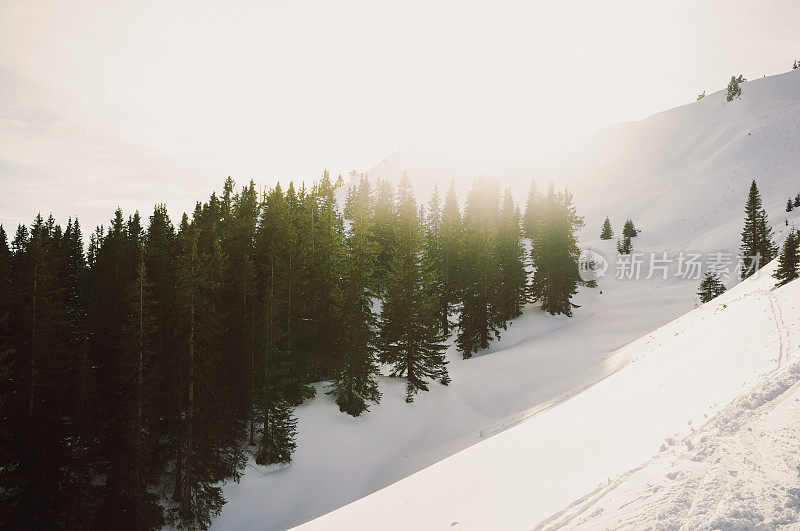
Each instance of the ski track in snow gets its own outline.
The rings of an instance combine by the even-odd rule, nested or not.
[[[591,491],[532,528],[538,530],[568,529],[581,527],[610,529],[627,528],[684,529],[704,528],[769,529],[783,526],[800,527],[800,423],[800,363],[792,354],[791,332],[785,323],[781,306],[772,289],[759,289],[733,300],[755,295],[768,299],[778,337],[778,353],[776,368],[767,374],[749,391],[735,399],[711,419],[678,442],[668,437],[659,454]]]

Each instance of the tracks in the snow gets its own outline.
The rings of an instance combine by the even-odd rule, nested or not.
[[[780,375],[791,363],[792,354],[790,329],[786,326],[780,303],[771,289],[759,289],[747,294],[766,297],[778,335],[778,346],[777,365],[771,370],[748,392],[734,400],[701,426],[699,432],[706,435],[701,436],[694,432],[688,435],[685,440],[705,443],[705,436],[720,430],[724,426],[737,428],[741,421],[742,409],[746,410],[745,416],[761,415],[777,406],[783,399],[787,390],[798,382],[800,378],[795,370]],[[657,459],[658,455],[614,478],[566,506],[562,510],[539,522],[533,529],[539,530],[554,529],[573,526],[581,522],[586,523],[591,520],[593,512],[602,511],[602,507],[598,508],[603,499],[622,485],[635,474]],[[691,492],[692,506],[696,505],[699,485],[685,485],[686,490]],[[696,453],[700,449],[689,446],[688,454]],[[693,462],[698,456],[689,457]],[[753,405],[744,405],[749,400]],[[714,450],[713,442],[709,449]]]
[[[791,356],[790,334],[788,329],[785,324],[781,308],[772,290],[764,290],[769,301],[778,333],[779,337],[779,345],[778,368],[784,367]]]

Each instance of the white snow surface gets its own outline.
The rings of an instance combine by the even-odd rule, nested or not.
[[[411,405],[404,403],[404,380],[381,378],[382,402],[357,419],[341,413],[319,383],[317,397],[298,407],[298,448],[288,466],[265,468],[250,462],[240,482],[223,486],[227,502],[213,529],[285,529],[327,514],[307,524],[312,529],[362,529],[521,528],[587,525],[591,527],[706,526],[718,523],[777,525],[796,521],[797,471],[796,384],[800,287],[797,282],[776,290],[767,269],[714,301],[695,309],[698,280],[647,278],[647,262],[640,281],[614,278],[614,242],[597,240],[603,217],[610,215],[617,234],[628,216],[644,231],[633,241],[636,251],[736,253],[749,180],[757,178],[778,242],[786,236],[787,222],[800,225],[799,212],[784,213],[786,199],[800,191],[797,166],[800,144],[800,71],[744,83],[742,98],[728,104],[721,93],[636,123],[617,125],[590,138],[548,173],[568,184],[587,223],[581,242],[613,261],[597,289],[581,288],[573,318],[549,316],[531,305],[485,353],[465,362],[452,347],[447,351],[453,383],[448,388],[435,384]],[[460,172],[491,173],[486,167],[443,169],[452,163],[402,151],[369,172],[396,180],[405,168],[423,195],[436,182],[441,188]],[[522,194],[528,183],[515,180],[521,172],[494,173]]]
[[[307,524],[303,529],[551,529],[570,525],[591,528],[746,528],[783,523],[798,525],[798,491],[800,387],[800,283],[796,282],[774,291],[769,268],[757,277],[744,282],[723,296],[662,327],[622,349],[629,364],[583,392],[482,443],[473,446],[383,490]]]

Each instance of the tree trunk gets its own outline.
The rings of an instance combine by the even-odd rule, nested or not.
[[[250,414],[250,446],[255,445],[255,422],[254,413],[255,389],[255,343],[256,307],[255,302],[251,296],[250,307],[251,305],[250,314],[250,398],[248,401],[248,411]]]
[[[194,291],[194,266],[195,252],[193,248],[191,257],[190,280],[190,318],[189,341],[188,378],[188,406],[185,438],[186,442],[185,475],[183,488],[182,507],[182,511],[185,518],[191,517],[191,502],[193,454],[192,450],[193,442],[194,390],[194,358],[195,314]]]
[[[28,426],[30,430],[33,416],[34,398],[35,388],[34,384],[35,376],[35,361],[36,337],[37,315],[38,265],[38,257],[34,257],[34,264],[33,292],[32,307],[32,329],[31,338],[30,361],[30,374],[28,408]]]
[[[143,295],[144,273],[144,264],[141,262],[139,274],[139,325],[138,348],[137,392],[137,403],[134,440],[135,459],[134,478],[134,491],[137,495],[140,494],[141,484],[142,449],[142,428],[143,406],[143,351],[144,347],[143,326]]]

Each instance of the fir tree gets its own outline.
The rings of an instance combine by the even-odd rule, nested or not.
[[[780,281],[780,286],[800,277],[800,234],[794,229],[790,231],[788,236],[784,243],[782,250],[778,259],[778,264],[773,276]]]
[[[793,206],[796,207],[794,208],[800,207],[800,193],[798,193],[795,197]]]
[[[350,195],[347,208],[351,223],[346,239],[346,264],[343,270],[343,284],[341,322],[342,333],[339,342],[341,358],[329,392],[334,397],[340,410],[356,417],[368,409],[368,402],[378,402],[381,396],[377,383],[378,367],[375,351],[375,334],[376,318],[371,307],[372,292],[370,287],[377,247],[371,237],[373,221],[371,191],[366,177],[361,180],[356,191]]]
[[[612,228],[611,223],[608,217],[606,217],[602,228],[600,238],[604,240],[608,240],[612,239],[614,234]]]
[[[532,179],[527,200],[525,212],[522,219],[523,235],[532,240],[536,237],[539,230],[542,219],[544,207],[544,199],[538,189],[535,179]]]
[[[341,304],[341,290],[340,281],[344,258],[344,234],[343,221],[338,209],[334,186],[327,171],[325,171],[310,200],[314,207],[310,252],[308,257],[309,281],[309,310],[307,315],[308,333],[307,347],[312,356],[310,370],[313,380],[328,379],[333,374],[338,362],[339,351],[335,348],[340,332],[338,321],[334,316],[338,314]]]
[[[789,212],[793,211],[794,207],[794,205],[792,199],[790,198],[787,202],[786,208],[786,212]]]
[[[766,212],[762,207],[762,200],[755,181],[753,179],[749,192],[745,212],[745,224],[742,233],[742,241],[740,252],[742,262],[741,279],[747,278],[775,257],[777,249],[772,241],[772,230],[769,225]]]
[[[541,308],[551,314],[564,314],[572,317],[572,308],[577,307],[570,300],[577,291],[577,286],[580,281],[578,266],[579,250],[577,245],[576,232],[583,224],[582,218],[577,215],[572,200],[572,195],[567,191],[556,193],[551,185],[544,203],[544,212],[541,225],[532,243],[531,255],[534,268],[531,290],[534,300],[541,302]]]
[[[415,394],[420,390],[428,390],[427,379],[449,380],[445,366],[443,337],[439,329],[438,302],[432,284],[430,273],[422,262],[422,230],[420,216],[409,179],[404,173],[398,191],[394,260],[386,279],[386,294],[380,318],[379,344],[381,348],[381,359],[392,366],[391,376],[407,378],[406,402],[412,402]]]
[[[697,293],[700,298],[702,303],[708,302],[726,291],[726,290],[715,270],[711,269],[706,272],[703,278]]]
[[[277,398],[270,401],[270,406],[263,411],[262,438],[255,459],[257,464],[266,465],[290,462],[292,453],[296,447],[295,439],[297,432],[297,420],[293,414],[291,405],[283,399]]]
[[[175,308],[177,296],[175,258],[177,251],[177,242],[174,228],[164,204],[154,206],[144,240],[144,266],[151,286],[154,333],[151,344],[151,358],[152,412],[149,429],[152,434],[152,460],[160,466],[167,457],[174,457],[180,411],[179,405],[180,387],[175,385],[179,377],[179,358],[176,354],[179,348],[178,325]]]
[[[440,298],[440,310],[441,330],[445,336],[449,335],[452,325],[450,318],[457,310],[461,297],[461,288],[463,231],[462,220],[455,189],[455,183],[452,179],[442,208],[441,231],[441,278],[442,290]]]
[[[624,225],[622,233],[623,237],[632,238],[637,236],[639,232],[634,225],[631,219],[627,219]]]
[[[742,93],[741,89],[740,84],[746,81],[741,74],[738,77],[732,76],[726,90],[726,99],[729,103],[735,98],[740,98]]]
[[[260,266],[259,271],[259,341],[262,354],[263,376],[259,383],[262,400],[260,407],[262,426],[256,460],[257,464],[270,464],[288,461],[294,448],[294,438],[296,434],[296,422],[291,412],[291,406],[284,398],[287,382],[290,378],[285,357],[281,355],[280,347],[286,335],[282,317],[283,300],[286,294],[284,281],[286,265],[283,260],[283,255],[288,238],[289,212],[282,189],[278,183],[265,198],[257,234],[257,262]]]
[[[493,337],[499,338],[501,329],[506,328],[503,312],[504,301],[499,300],[499,265],[494,246],[499,210],[499,196],[496,182],[485,178],[479,178],[474,182],[473,187],[468,196],[464,216],[464,244],[462,306],[459,318],[459,329],[456,344],[464,359],[470,358],[477,351],[487,348]]]
[[[375,255],[372,275],[373,281],[373,290],[380,296],[383,291],[384,280],[390,270],[395,246],[394,235],[395,237],[394,227],[396,220],[396,213],[393,188],[391,182],[386,179],[379,179],[373,199],[373,221],[370,226],[370,237],[375,248]]]
[[[620,240],[619,238],[617,241],[617,250],[619,254],[623,255],[627,255],[632,253],[633,249],[631,238],[629,236],[625,236]]]
[[[510,188],[506,188],[500,210],[495,238],[494,253],[497,257],[498,265],[498,296],[502,304],[501,315],[502,320],[511,320],[521,315],[526,296],[527,280],[527,273],[525,269],[525,250],[522,244],[522,239],[519,211],[514,202]]]

